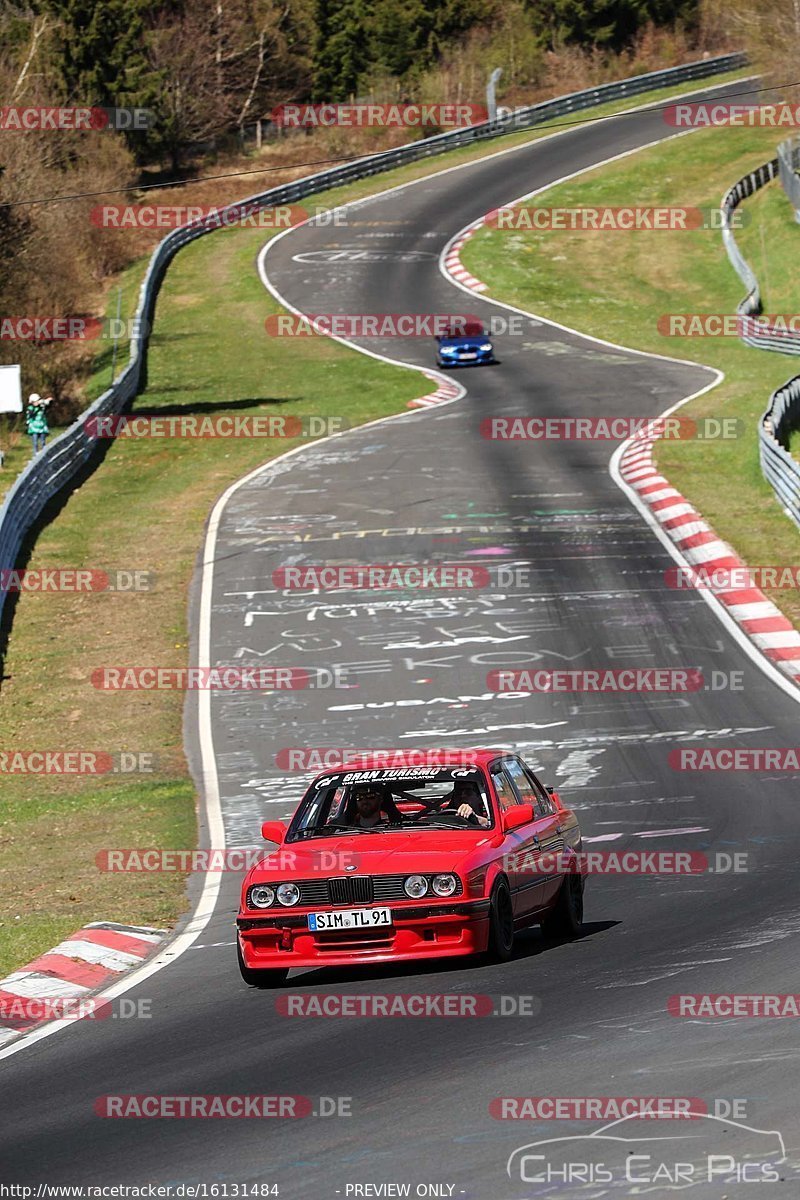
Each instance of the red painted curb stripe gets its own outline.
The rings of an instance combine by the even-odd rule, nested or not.
[[[779,614],[775,616],[746,619],[741,622],[742,628],[751,633],[796,632],[793,625],[786,618]],[[797,651],[800,652],[800,639],[798,639]]]
[[[764,598],[763,594],[756,588],[747,588],[720,592],[719,597],[722,602],[729,606],[735,606],[747,604],[763,602]]]
[[[120,950],[145,959],[155,948],[156,943],[141,940],[132,935],[128,935],[113,930],[93,928],[85,928],[72,935],[67,940],[76,940],[89,941],[114,950]]]
[[[693,549],[703,545],[709,544],[718,540],[716,534],[710,530],[704,530],[675,540],[682,550]],[[712,563],[706,563],[701,566],[708,571],[712,569]]]
[[[800,661],[800,644],[793,646],[764,648],[763,653],[770,658],[780,662],[783,661]]]
[[[24,967],[25,972],[39,972],[90,988],[94,988],[119,972],[104,966],[70,958],[60,953],[56,954],[48,952]]]
[[[692,562],[692,550],[722,540],[694,510],[666,519],[661,519],[660,512],[679,503],[689,503],[652,465],[652,443],[643,454],[639,445],[630,447],[623,454],[620,461],[620,475],[640,496],[679,550],[686,555],[688,567],[711,573],[716,570],[732,571],[746,569],[746,565],[733,551],[703,562]],[[750,635],[754,645],[763,656],[779,665],[784,662],[800,661],[800,636],[797,644],[781,647],[761,647],[752,636],[757,634],[798,632],[795,627],[758,588],[711,588],[715,598],[730,609],[738,605],[764,603],[774,608],[774,616],[741,619],[731,613],[742,631]],[[648,495],[657,493],[668,486],[673,494],[658,501],[648,501]],[[703,526],[701,530],[681,537],[680,528],[696,522]],[[800,684],[800,674],[785,669],[783,674]],[[626,479],[626,475],[635,475],[636,480]],[[647,469],[648,465],[655,472],[655,476]]]

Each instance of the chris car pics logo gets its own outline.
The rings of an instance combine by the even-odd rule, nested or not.
[[[615,1189],[622,1186],[643,1192],[680,1190],[705,1185],[720,1187],[719,1196],[751,1200],[755,1194],[769,1196],[759,1185],[777,1184],[785,1172],[780,1166],[786,1161],[785,1143],[780,1131],[761,1129],[721,1117],[699,1112],[688,1127],[670,1122],[654,1131],[652,1120],[642,1120],[635,1115],[610,1122],[589,1134],[540,1139],[515,1149],[507,1159],[506,1170],[511,1180],[528,1188],[533,1184],[556,1189],[560,1200],[585,1195],[587,1186]]]

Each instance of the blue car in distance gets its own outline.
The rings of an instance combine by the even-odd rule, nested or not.
[[[480,322],[475,320],[456,321],[445,329],[442,335],[437,338],[437,366],[442,367],[451,367],[463,365],[482,365],[494,363],[495,359],[492,343],[486,330]]]

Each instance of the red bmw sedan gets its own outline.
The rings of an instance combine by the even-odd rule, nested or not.
[[[377,752],[319,775],[310,785],[289,824],[266,821],[261,834],[280,847],[253,867],[244,879],[236,928],[239,968],[246,983],[260,988],[282,982],[290,969],[390,962],[479,954],[505,961],[512,955],[515,932],[538,923],[549,938],[574,938],[582,923],[584,875],[563,868],[582,849],[578,819],[515,753],[485,750],[425,752],[426,766],[417,766],[408,752]]]

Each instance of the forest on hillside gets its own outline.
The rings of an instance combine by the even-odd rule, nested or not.
[[[795,0],[778,0],[767,16],[757,0],[740,0],[732,7],[720,0],[159,0],[0,0],[0,310],[4,313],[102,313],[109,281],[126,265],[152,248],[153,241],[92,225],[92,197],[130,200],[144,184],[171,188],[169,203],[179,202],[181,181],[192,180],[191,197],[218,204],[302,173],[304,164],[366,153],[427,131],[296,130],[282,136],[268,121],[274,108],[288,102],[387,101],[483,104],[488,73],[502,67],[498,98],[502,104],[520,104],[734,48],[766,46],[779,64],[797,43]],[[147,128],[123,132],[13,131],[1,122],[8,110],[62,105],[148,110]],[[0,342],[0,361],[22,361],[27,379],[65,400],[64,417],[81,404],[81,380],[88,357],[79,350]],[[195,185],[203,177],[229,179],[203,191]],[[270,173],[258,180],[254,162]],[[248,168],[246,184],[232,176]]]
[[[138,161],[177,160],[183,148],[223,138],[266,116],[285,101],[337,101],[365,97],[431,101],[482,100],[486,77],[494,67],[502,67],[501,94],[539,87],[550,81],[554,59],[589,53],[597,71],[649,38],[651,54],[666,59],[688,51],[701,35],[700,0],[349,0],[186,0],[159,4],[149,0],[43,0],[32,4],[0,3],[0,79],[4,104],[72,104],[146,108],[155,115],[150,129],[127,138]]]

